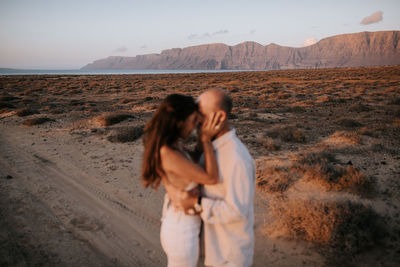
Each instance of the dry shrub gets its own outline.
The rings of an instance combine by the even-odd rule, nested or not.
[[[393,113],[394,117],[399,118],[400,118],[400,108],[397,108],[397,109],[393,111]]]
[[[312,165],[317,164],[322,162],[327,163],[335,163],[339,162],[336,159],[334,155],[326,151],[322,151],[324,152],[318,152],[302,153],[298,154],[295,158],[297,165]]]
[[[28,108],[22,108],[24,109],[20,109],[16,111],[16,115],[20,117],[23,117],[35,114],[36,114],[40,113],[36,110]]]
[[[318,96],[315,101],[315,102],[319,103],[323,103],[332,101],[333,97],[332,99],[332,96],[324,95],[320,96]]]
[[[257,136],[256,142],[265,148],[269,151],[278,151],[281,147],[281,143],[276,140],[270,137],[260,136],[258,138]]]
[[[7,108],[14,108],[16,107],[12,104],[8,102],[4,101],[0,101],[0,109]]]
[[[26,89],[23,93],[23,95],[27,96],[30,95],[35,95],[37,90],[33,89]]]
[[[389,104],[396,105],[400,105],[400,97],[394,97],[389,103]]]
[[[123,143],[128,142],[132,142],[136,140],[142,136],[143,132],[144,126],[128,126],[126,127],[122,127],[113,131],[112,134],[107,137],[107,139],[111,142],[118,142]]]
[[[100,126],[104,127],[119,123],[129,118],[133,118],[135,117],[131,114],[123,113],[106,113],[94,118],[94,122]]]
[[[342,118],[344,119],[340,119],[336,121],[337,124],[344,127],[350,127],[348,128],[359,127],[363,125],[355,120],[346,118]]]
[[[65,112],[66,111],[62,108],[60,107],[58,108],[53,108],[49,109],[49,112],[52,114],[61,114]]]
[[[121,104],[125,104],[132,103],[136,100],[132,98],[124,98],[126,99],[122,99],[120,102]]]
[[[326,191],[345,191],[360,194],[365,196],[370,195],[373,191],[373,183],[372,178],[368,177],[352,166],[344,166],[338,165],[335,158],[330,153],[310,153],[308,154],[299,156],[297,163],[295,163],[293,167],[298,170],[298,172],[303,173],[303,179],[308,182],[318,186]]]
[[[281,236],[289,238],[297,238],[316,243],[326,245],[330,245],[341,250],[342,252],[351,253],[357,252],[376,243],[380,239],[382,231],[379,223],[380,219],[378,214],[370,207],[358,202],[354,202],[349,199],[344,198],[330,199],[298,198],[294,197],[292,198],[277,198],[271,203],[269,213],[272,222],[265,228],[267,235],[274,237]]]
[[[84,105],[86,102],[82,100],[78,100],[72,99],[74,100],[70,100],[69,105],[72,106],[77,106]]]
[[[349,111],[356,112],[366,112],[371,110],[371,108],[366,105],[359,103],[355,104],[354,104],[349,107]]]
[[[304,143],[306,142],[306,138],[305,134],[302,130],[292,126],[288,126],[284,127],[278,127],[274,129],[267,131],[266,134],[270,137],[275,138],[279,137],[282,141],[289,142]]]
[[[324,152],[316,153],[301,154],[296,157],[288,165],[276,164],[265,164],[265,162],[259,162],[257,168],[257,184],[258,188],[267,193],[283,193],[288,190],[291,185],[300,180],[306,183],[310,186],[316,186],[326,192],[333,191],[339,191],[355,193],[364,196],[370,196],[374,191],[374,180],[370,177],[363,174],[355,167],[348,165],[344,166],[340,165],[332,154]]]
[[[298,174],[291,172],[290,167],[280,166],[263,166],[265,167],[257,166],[257,187],[262,191],[269,193],[284,193],[294,182],[294,181],[298,179]]]
[[[289,93],[279,92],[277,96],[278,99],[287,99],[291,97],[291,94]]]
[[[300,106],[291,106],[293,107],[288,107],[286,110],[286,112],[297,113],[302,113],[306,112],[306,109],[304,107]]]
[[[1,96],[0,97],[0,102],[4,102],[16,100],[21,99],[19,98],[14,96],[8,95],[3,95]]]
[[[372,182],[363,174],[353,166],[336,166],[328,164],[319,164],[311,166],[302,166],[301,168],[304,172],[304,180],[317,185],[318,185],[326,191],[347,191],[356,193],[364,195],[368,195],[372,190]]]
[[[53,121],[53,120],[47,117],[36,117],[38,118],[34,118],[26,119],[23,123],[23,125],[30,126],[32,126],[42,124],[49,121]]]
[[[280,135],[281,139],[286,142],[293,142],[300,143],[304,143],[306,142],[306,138],[305,133],[301,130],[294,127],[287,127],[285,128],[284,128]]]
[[[228,119],[233,120],[233,119],[237,119],[238,117],[238,115],[233,113],[231,113],[228,115]]]
[[[329,137],[326,141],[330,143],[337,144],[344,144],[351,145],[360,144],[361,142],[361,138],[359,134],[355,132],[339,131],[337,131]]]
[[[372,137],[376,136],[376,133],[369,127],[363,127],[359,129],[358,132],[359,134],[368,136]]]

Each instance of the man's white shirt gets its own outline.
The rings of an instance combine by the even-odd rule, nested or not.
[[[219,171],[219,182],[215,185],[204,185],[202,191],[202,206],[203,210],[201,217],[204,223],[205,265],[210,266],[249,266],[253,263],[254,243],[254,202],[255,180],[255,165],[253,159],[244,145],[238,138],[234,129],[213,141],[213,145],[215,150]]]

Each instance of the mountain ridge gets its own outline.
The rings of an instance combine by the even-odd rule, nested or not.
[[[380,31],[378,32],[363,32],[337,35],[324,38],[315,44],[305,47],[298,48],[283,46],[272,43],[265,46],[253,41],[247,41],[231,46],[221,43],[205,44],[181,48],[163,49],[160,54],[155,53],[151,54],[139,55],[133,57],[111,56],[86,65],[81,69],[196,69],[219,70],[223,69],[266,70],[315,68],[348,67],[383,65],[400,65],[400,31]]]

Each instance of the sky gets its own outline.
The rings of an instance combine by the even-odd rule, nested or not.
[[[51,69],[77,69],[96,60],[110,56],[133,56],[152,53],[159,53],[163,50],[212,43],[224,43],[228,45],[234,45],[247,41],[254,41],[264,45],[272,43],[284,46],[299,47],[312,44],[324,38],[340,34],[368,31],[400,30],[400,0],[271,0],[153,0],[63,0],[0,0],[0,68]]]

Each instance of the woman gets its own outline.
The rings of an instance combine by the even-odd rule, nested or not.
[[[218,182],[218,170],[211,140],[217,134],[219,127],[219,117],[214,114],[209,118],[205,119],[201,127],[201,133],[199,137],[203,150],[205,162],[205,169],[194,163],[181,144],[182,140],[188,138],[197,125],[200,117],[197,106],[192,97],[176,94],[171,94],[161,104],[150,121],[145,127],[143,140],[145,148],[142,169],[142,179],[144,186],[155,188],[162,182],[167,190],[164,203],[160,237],[162,246],[168,258],[168,266],[197,266],[199,254],[199,246],[200,216],[192,209],[190,214],[173,206],[170,199],[169,194],[183,194],[197,188],[197,184],[214,184]]]

